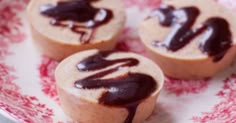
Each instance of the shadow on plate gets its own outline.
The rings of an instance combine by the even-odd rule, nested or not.
[[[154,110],[152,114],[145,122],[146,123],[174,123],[173,117],[172,119],[170,112],[169,114],[168,112],[160,103],[156,103],[155,109]]]

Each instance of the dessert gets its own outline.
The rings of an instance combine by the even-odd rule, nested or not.
[[[157,97],[163,85],[164,77],[158,66],[153,62],[142,56],[132,53],[108,51],[88,50],[72,55],[61,62],[57,68],[55,73],[57,88],[62,108],[66,114],[76,121],[83,123],[142,123],[152,112],[156,103]]]
[[[236,32],[236,17],[232,11],[225,8],[213,0],[165,0],[160,7],[155,10],[140,24],[139,31],[140,36],[148,51],[152,59],[158,63],[166,75],[172,77],[182,79],[198,79],[210,77],[214,75],[231,64],[236,52],[235,42]]]
[[[48,56],[57,60],[61,60],[66,57],[76,52],[88,49],[95,48],[102,50],[110,50],[114,48],[116,41],[124,26],[125,22],[125,14],[123,5],[121,1],[113,0],[32,0],[29,4],[27,9],[27,13],[31,28],[31,32],[35,43],[42,52]]]

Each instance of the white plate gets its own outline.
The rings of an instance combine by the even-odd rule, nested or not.
[[[25,14],[25,8],[28,1],[26,0],[0,0],[0,109],[2,114],[12,116],[17,122],[34,123],[65,123],[70,122],[70,119],[64,114],[59,105],[57,94],[55,87],[55,83],[53,75],[57,62],[46,57],[39,53],[33,46]],[[226,70],[214,77],[207,80],[195,81],[186,81],[170,79],[167,79],[163,90],[158,98],[155,110],[150,118],[145,123],[189,123],[193,122],[198,123],[224,123],[231,123],[236,122],[236,66],[234,63],[230,68]],[[124,0],[127,8],[128,22],[118,47],[118,49],[126,50],[136,52],[145,55],[145,51],[139,40],[137,33],[137,28],[138,22],[144,18],[150,10],[159,5],[160,1],[158,0]],[[219,0],[228,7],[234,8],[236,2],[233,0]]]

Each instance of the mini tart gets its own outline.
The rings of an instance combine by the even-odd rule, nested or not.
[[[59,5],[60,2],[77,2],[74,0],[31,0],[28,6],[27,10],[27,14],[31,29],[32,36],[34,41],[36,45],[43,53],[52,58],[56,60],[61,60],[70,55],[76,52],[89,49],[96,48],[102,50],[110,50],[114,48],[116,44],[118,36],[120,35],[124,26],[126,18],[125,16],[124,7],[121,1],[115,0],[91,0],[90,4],[93,8],[100,9],[106,9],[112,12],[112,17],[108,21],[103,23],[98,26],[90,28],[76,28],[75,30],[83,31],[83,33],[86,33],[85,39],[81,39],[82,33],[77,33],[72,31],[69,24],[81,25],[85,26],[89,22],[76,22],[69,19],[66,19],[62,17],[60,23],[65,25],[63,26],[57,26],[51,24],[56,21],[51,17],[49,17],[42,14],[42,10],[47,8],[47,7]],[[82,1],[90,1],[88,0],[79,0]],[[85,42],[81,40],[86,40],[86,44]],[[70,7],[66,8],[70,10]],[[69,15],[68,11],[66,14]]]
[[[100,52],[97,50],[90,50],[77,53],[67,58],[60,63],[56,70],[55,75],[57,88],[60,100],[61,106],[65,113],[69,116],[75,121],[83,123],[141,123],[147,118],[151,115],[156,104],[156,100],[163,85],[164,80],[164,76],[162,72],[156,64],[148,59],[142,56],[133,53],[117,52],[108,52],[108,55],[104,56],[104,52]],[[112,62],[109,61],[116,61],[116,63],[103,67],[99,69],[93,70],[86,70],[82,71],[77,68],[85,68],[81,63],[90,57],[92,57],[95,55],[99,57],[99,58],[96,58],[89,62],[90,65],[94,63],[108,64]],[[131,74],[142,74],[142,76],[151,77],[153,81],[152,82],[153,86],[149,84],[151,81],[146,81],[146,79],[135,79],[137,80],[130,79]],[[150,91],[150,93],[141,99],[134,101],[127,101],[126,99],[140,98],[138,96],[133,96],[128,95],[136,92],[141,94],[148,93],[145,91]],[[101,76],[101,73],[105,71],[110,71],[104,76],[100,78],[96,77],[91,81],[84,79],[92,76]],[[132,86],[125,86],[130,84],[130,82],[135,82],[135,85],[140,83],[144,83],[140,88],[133,92],[136,88]],[[114,85],[114,86],[108,89],[107,85],[102,87],[94,88],[92,87],[97,86],[101,86],[101,83],[110,84],[118,84],[118,86]],[[78,84],[83,83],[85,87],[86,85],[92,88],[78,88],[82,85],[76,86],[75,82]],[[112,95],[111,92],[121,92],[121,95],[116,94]],[[103,96],[108,93],[110,93],[107,99]],[[94,81],[99,80],[93,85],[89,85]],[[116,59],[122,59],[121,62],[117,62]],[[104,100],[113,100],[113,102],[105,101]],[[102,57],[102,63],[98,60]],[[128,77],[128,79],[121,78],[125,76]],[[110,72],[111,69],[116,71]],[[122,100],[124,101],[120,101],[119,98]],[[104,99],[103,102],[100,101]],[[104,80],[108,80],[104,82]]]
[[[199,40],[201,40],[205,32],[203,32],[194,37],[188,44],[176,51],[172,51],[162,46],[154,46],[154,41],[158,41],[162,43],[168,36],[172,29],[172,26],[169,27],[161,25],[160,21],[160,17],[156,16],[152,16],[156,14],[154,13],[150,14],[150,16],[142,22],[139,27],[139,34],[151,58],[161,67],[163,71],[166,75],[174,78],[183,79],[200,79],[210,77],[227,67],[231,64],[234,58],[236,51],[236,44],[235,46],[236,41],[235,36],[236,38],[236,17],[234,13],[230,10],[228,10],[214,1],[215,0],[168,0],[164,1],[161,7],[166,6],[171,6],[175,8],[175,10],[184,8],[185,7],[193,7],[197,8],[200,12],[195,22],[191,27],[191,29],[196,29],[203,25],[203,23],[210,18],[222,18],[226,20],[229,25],[229,29],[231,33],[231,40],[232,42],[230,47],[226,51],[222,58],[221,58],[216,61],[214,57],[210,56],[206,53],[201,51],[199,48]]]

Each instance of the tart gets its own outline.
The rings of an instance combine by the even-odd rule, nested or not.
[[[102,50],[110,50],[114,48],[116,44],[117,39],[121,33],[125,23],[126,18],[125,16],[124,7],[121,1],[113,0],[31,0],[28,6],[27,11],[28,19],[30,24],[32,36],[34,41],[36,45],[43,53],[52,58],[57,60],[61,60],[66,57],[76,52],[89,49],[96,48]]]
[[[183,79],[198,79],[207,78],[213,76],[230,65],[234,58],[236,51],[235,42],[236,44],[236,16],[232,11],[225,8],[213,0],[165,0],[161,6],[153,11],[145,20],[141,22],[139,29],[139,34],[151,58],[158,63],[166,75],[174,78]]]
[[[65,113],[75,121],[83,123],[141,123],[150,116],[156,104],[156,100],[163,85],[164,77],[163,73],[155,63],[144,57],[133,53],[108,51],[89,50],[77,53],[67,58],[60,63],[55,72],[56,83],[61,106]]]

